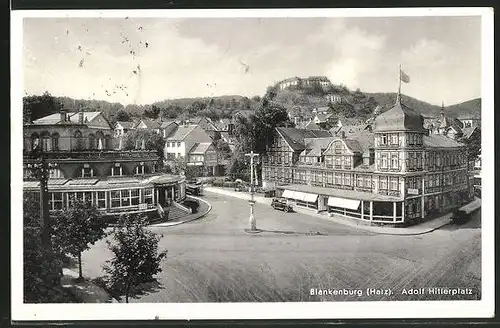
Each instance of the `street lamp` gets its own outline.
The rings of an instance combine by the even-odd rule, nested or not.
[[[250,158],[251,173],[250,184],[251,199],[249,200],[250,210],[250,215],[249,219],[250,225],[250,231],[254,232],[257,231],[255,218],[254,215],[254,206],[255,202],[254,197],[254,157],[256,157],[260,155],[258,153],[254,153],[253,150],[249,153],[245,154],[245,156],[249,156]]]
[[[42,152],[36,149],[31,154],[31,158],[39,158],[39,162],[31,163],[27,164],[27,167],[34,175],[40,182],[40,215],[42,231],[42,241],[44,246],[47,250],[51,250],[51,247],[50,226],[51,228],[50,221],[48,195],[48,186],[49,170],[53,168],[57,167],[57,164],[47,162]]]

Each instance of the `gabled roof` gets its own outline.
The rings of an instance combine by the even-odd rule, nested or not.
[[[190,133],[198,127],[198,125],[179,125],[173,134],[168,137],[167,136],[167,140],[174,141],[181,141],[185,139]]]
[[[119,124],[125,129],[133,129],[135,124],[134,122],[122,121],[117,121],[115,125],[115,127],[118,123]]]
[[[423,117],[402,103],[398,97],[395,105],[391,108],[385,112],[379,115],[375,118],[374,125],[374,132],[397,131],[405,131],[424,132],[423,125]]]
[[[136,123],[135,127],[137,128],[140,124],[141,122],[145,124],[148,129],[158,129],[160,125],[159,121],[154,120],[150,119],[147,119],[143,118]]]
[[[308,122],[308,123],[304,125],[304,129],[315,130],[321,130],[321,128],[313,121],[312,121]]]
[[[456,141],[445,136],[437,134],[433,134],[429,135],[425,135],[423,136],[423,140],[424,146],[428,147],[445,148],[449,148],[460,147],[464,146],[463,144]]]
[[[189,154],[205,154],[206,152],[212,144],[213,143],[207,142],[203,143],[195,143],[189,152]]]
[[[320,138],[305,138],[304,140],[305,148],[300,155],[305,156],[303,155],[312,156],[321,156],[323,151],[328,148],[329,144],[335,139],[332,137],[324,137]]]
[[[305,147],[304,138],[318,138],[331,137],[330,132],[325,130],[317,130],[299,129],[293,128],[277,127],[276,129],[281,136],[282,136],[291,148],[295,151],[303,150]]]
[[[440,117],[437,121],[437,122],[441,128],[447,128],[452,127],[457,133],[461,133],[462,131],[463,124],[459,119],[451,117],[448,117],[443,115],[443,117]]]
[[[162,129],[167,127],[173,124],[178,124],[174,121],[163,121],[161,122],[159,127]]]
[[[463,137],[467,139],[471,137],[474,132],[479,128],[478,127],[467,127],[462,129],[463,133]]]
[[[364,153],[369,149],[374,147],[374,133],[368,130],[364,129],[364,125],[355,125],[351,126],[345,126],[340,129],[345,132],[346,139],[356,140]]]

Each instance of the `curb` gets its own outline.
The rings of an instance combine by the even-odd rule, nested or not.
[[[450,219],[434,227],[428,228],[424,230],[408,231],[402,231],[402,229],[409,229],[407,228],[384,228],[387,229],[397,229],[392,232],[390,231],[377,231],[379,227],[366,226],[358,224],[354,222],[345,222],[343,217],[339,220],[335,220],[335,217],[320,216],[313,213],[301,212],[297,212],[299,213],[318,218],[328,220],[335,223],[351,227],[357,229],[382,235],[407,236],[427,234],[443,227],[451,223]],[[219,192],[218,188],[211,187],[210,190],[205,189],[205,191],[228,196],[241,199],[246,200],[244,196],[235,195],[230,191],[220,190],[224,192]],[[257,203],[265,204],[264,202],[260,202],[256,199]],[[346,218],[345,220],[350,220]]]
[[[208,209],[205,213],[201,213],[200,215],[183,221],[173,222],[167,222],[150,225],[148,227],[156,228],[159,227],[167,227],[174,226],[194,221],[199,219],[207,215],[212,209],[212,205],[208,202],[202,199],[197,197],[189,196],[191,198],[205,203],[208,205]]]

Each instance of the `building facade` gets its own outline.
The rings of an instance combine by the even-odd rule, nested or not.
[[[158,171],[159,158],[155,151],[140,150],[120,151],[110,147],[114,140],[114,132],[101,112],[89,112],[67,113],[61,110],[61,113],[47,116],[24,126],[24,157],[23,162],[24,174],[23,191],[29,193],[40,193],[40,182],[35,176],[33,167],[43,159],[51,164],[48,181],[49,210],[58,210],[69,207],[74,198],[91,202],[106,215],[114,215],[124,213],[155,213],[159,207],[167,206],[173,202],[181,202],[185,197],[185,182],[183,177],[164,174]]]
[[[451,211],[469,201],[473,195],[472,181],[468,171],[466,152],[463,145],[442,135],[427,135],[423,127],[423,118],[398,100],[394,107],[376,117],[371,132],[361,127],[356,134],[333,136],[309,136],[302,131],[278,128],[274,143],[268,147],[268,152],[264,162],[262,178],[266,185],[276,188],[279,194],[298,205],[374,223],[403,224],[415,222],[437,214]]]

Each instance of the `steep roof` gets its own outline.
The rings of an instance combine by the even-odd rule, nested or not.
[[[365,152],[370,149],[374,147],[374,133],[368,130],[364,129],[364,125],[356,125],[354,126],[344,126],[341,131],[345,132],[346,139],[356,140],[361,148],[362,152]]]
[[[463,137],[467,138],[466,139],[470,138],[476,129],[478,129],[478,127],[467,127],[462,129],[463,131]]]
[[[423,136],[423,140],[424,146],[428,147],[439,148],[450,148],[461,147],[465,145],[445,136],[437,134],[432,134],[430,135],[425,135]]]
[[[399,97],[395,105],[391,108],[385,112],[379,115],[375,118],[374,125],[374,132],[397,131],[406,131],[423,132],[423,117],[405,105],[401,103]]]
[[[304,138],[318,138],[331,137],[330,132],[325,130],[317,130],[299,129],[293,128],[277,127],[276,129],[280,135],[282,135],[285,140],[290,146],[294,151],[303,150],[305,147]]]
[[[135,125],[134,122],[122,121],[117,121],[116,124],[120,124],[123,128],[128,129],[132,129],[134,126]]]
[[[165,128],[171,125],[172,124],[176,124],[176,122],[174,121],[163,121],[161,122],[159,127],[161,128]]]
[[[311,156],[321,156],[323,152],[334,139],[333,137],[323,137],[321,138],[304,138],[305,149],[302,151],[301,155],[304,156],[304,155]]]
[[[315,130],[321,130],[321,128],[313,121],[312,121],[308,122],[308,123],[304,125],[304,129]]]
[[[212,144],[213,143],[207,142],[203,143],[195,143],[189,152],[189,154],[205,154],[206,152]]]
[[[167,140],[171,140],[178,141],[184,140],[192,131],[198,127],[198,125],[180,125],[171,136],[167,137]]]
[[[157,121],[150,119],[144,119],[146,118],[139,120],[136,125],[136,127],[142,122],[145,124],[148,129],[158,129],[160,125],[159,121]]]

